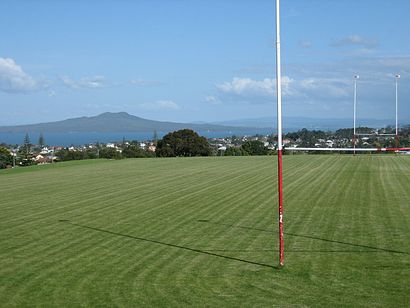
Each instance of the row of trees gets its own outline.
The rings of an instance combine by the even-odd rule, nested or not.
[[[89,159],[95,159],[99,158],[114,159],[131,158],[135,158],[154,157],[155,153],[142,149],[137,142],[131,142],[130,144],[124,145],[120,152],[117,148],[101,147],[98,144],[96,148],[94,148],[73,151],[66,148],[58,151],[55,154],[60,161],[80,160]]]
[[[285,134],[283,137],[297,143],[298,147],[314,147],[319,139],[327,140],[328,139],[335,140],[337,145],[348,145],[352,144],[350,141],[353,136],[353,128],[346,128],[337,130],[334,132],[327,132],[319,130],[308,130],[304,128],[298,131]],[[393,147],[397,145],[395,138],[387,138],[376,134],[395,134],[395,128],[391,126],[385,127],[387,128],[376,130],[369,127],[359,127],[355,130],[357,134],[368,134],[368,140],[366,141],[370,146],[379,147]],[[406,147],[410,145],[410,124],[401,128],[399,135],[398,142],[400,146]],[[362,146],[363,144],[362,138],[358,138],[356,146]]]
[[[32,157],[32,148],[33,146],[30,141],[28,134],[26,134],[24,139],[23,144],[19,149],[17,153],[15,153],[15,158],[6,147],[1,147],[0,145],[0,169],[6,168],[8,166],[13,166],[14,164],[18,164],[22,166],[25,166],[33,164]]]
[[[56,152],[55,154],[60,161],[91,159],[101,158],[114,159],[146,157],[170,157],[209,156],[215,153],[205,137],[201,137],[195,132],[189,129],[184,129],[167,134],[156,142],[156,148],[155,153],[141,148],[138,142],[123,143],[120,150],[116,148],[102,147],[98,146],[93,148],[72,151],[67,148]],[[331,138],[338,140],[348,140],[352,137],[353,129],[340,129],[335,132],[326,132],[318,130],[311,130],[303,129],[298,131],[285,134],[284,137],[293,141],[297,141],[298,146],[314,146],[320,138],[324,140]],[[274,151],[268,149],[263,142],[256,140],[248,141],[244,142],[239,138],[232,137],[232,143],[236,146],[230,147],[225,151],[217,153],[222,155],[229,156],[265,155],[274,154]],[[23,143],[20,147],[14,158],[16,163],[23,166],[33,164],[33,146],[30,141],[29,137],[26,133]],[[371,145],[377,147],[387,147],[396,145],[395,140],[391,138],[380,138],[376,135],[368,139]],[[9,165],[13,164],[13,156],[7,148],[0,146],[0,168],[4,168]],[[401,128],[400,133],[399,144],[406,147],[410,146],[410,125]],[[370,133],[374,131],[372,128],[362,127],[357,130],[363,133]],[[38,148],[41,149],[45,144],[43,135],[40,135]],[[392,133],[394,128],[388,127],[382,132]],[[275,136],[272,135],[266,140],[273,144]],[[362,140],[358,140],[359,146]]]
[[[210,156],[213,152],[206,138],[200,136],[195,132],[189,129],[185,129],[167,134],[164,138],[158,141],[156,152],[157,157],[171,157],[180,156],[184,157],[191,156]],[[239,147],[229,147],[223,154],[226,156],[237,156],[260,155],[265,155],[269,154],[268,148],[264,146],[263,142],[255,140],[245,142]]]
[[[248,141],[244,143],[239,147],[231,147],[226,150],[224,154],[226,156],[247,156],[262,155],[266,155],[273,154],[273,151],[269,150],[264,144],[263,142],[256,140],[251,140],[253,141]]]

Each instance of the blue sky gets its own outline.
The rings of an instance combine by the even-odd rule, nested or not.
[[[66,0],[4,1],[0,2],[0,125],[7,125],[51,121],[74,117],[95,115],[108,111],[114,112],[123,111],[149,119],[188,122],[195,121],[215,121],[276,116],[275,85],[275,0],[111,0],[92,1]],[[352,117],[353,87],[353,75],[359,74],[358,95],[358,118],[394,118],[394,75],[400,72],[399,89],[400,123],[410,123],[410,18],[410,0],[386,0],[281,0],[283,85],[283,111],[285,116],[300,116],[328,118],[348,118]]]

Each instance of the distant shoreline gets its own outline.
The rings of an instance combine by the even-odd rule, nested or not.
[[[79,132],[57,133],[50,133],[44,132],[43,134],[46,144],[53,146],[64,146],[64,147],[73,145],[77,146],[87,144],[99,142],[99,143],[118,142],[122,141],[123,139],[130,140],[144,141],[153,139],[154,131],[152,132],[117,132],[113,133],[95,132]],[[230,131],[196,131],[200,135],[209,138],[222,138],[234,135],[240,136],[247,135],[247,136],[259,134],[265,135],[274,133],[274,129],[263,128],[259,129],[249,129]],[[8,133],[0,132],[0,143],[11,144],[22,144],[25,134],[26,133]],[[28,132],[29,136],[32,143],[36,143],[41,133],[32,133]],[[169,132],[162,132],[158,131],[157,134],[158,138],[161,138]]]

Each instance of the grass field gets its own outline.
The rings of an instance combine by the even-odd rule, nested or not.
[[[355,157],[339,155],[284,156],[285,204],[285,268],[278,269],[277,230],[276,157],[234,157],[155,159],[131,159],[119,161],[94,160],[0,171],[0,307],[24,306],[115,306],[119,307],[144,306],[365,306],[403,307],[410,305],[410,157],[389,155],[359,155]]]

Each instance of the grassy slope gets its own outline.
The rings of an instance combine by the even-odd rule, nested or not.
[[[141,159],[118,161],[95,161],[68,163],[0,172],[0,306],[38,305],[43,306],[133,306],[137,305],[174,306],[218,306],[326,305],[404,306],[410,302],[410,157],[380,156],[285,156],[285,231],[286,267],[280,270],[275,267],[277,263],[277,198],[275,181],[276,157],[251,157],[168,159]]]

